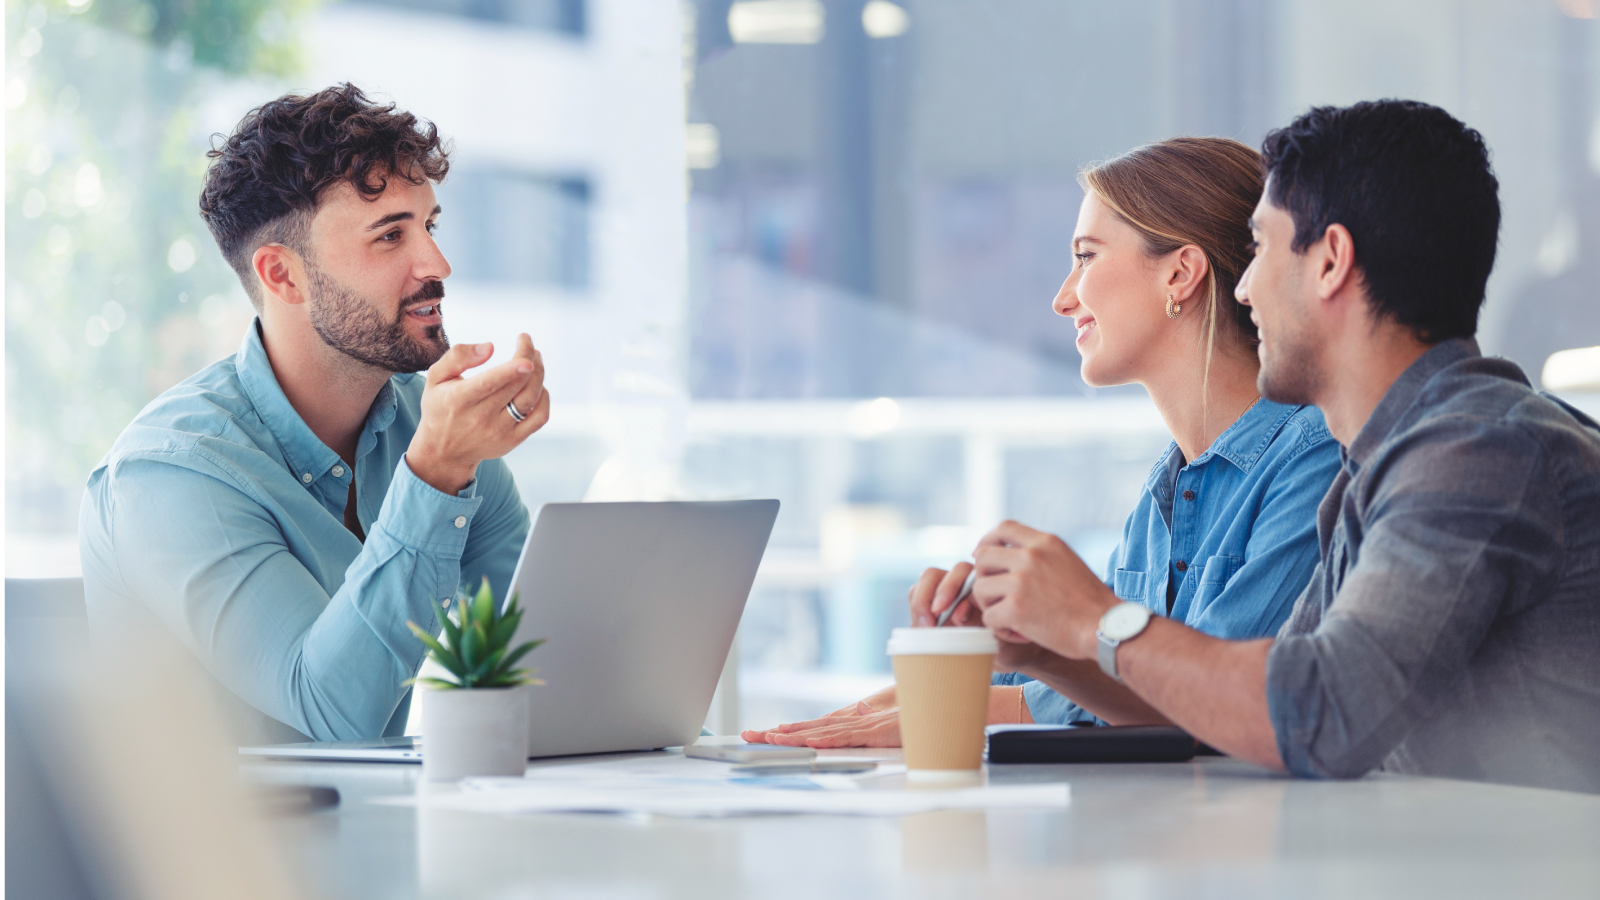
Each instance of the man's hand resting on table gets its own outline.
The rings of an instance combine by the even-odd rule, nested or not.
[[[406,451],[407,464],[418,478],[443,493],[456,494],[473,480],[479,462],[504,456],[549,421],[550,397],[544,386],[544,365],[528,334],[521,334],[512,360],[467,380],[463,373],[486,362],[493,355],[492,343],[454,345],[429,369],[421,404],[421,421]],[[513,402],[525,418],[519,423],[508,413],[507,404]]]

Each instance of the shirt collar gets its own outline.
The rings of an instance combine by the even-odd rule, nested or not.
[[[1202,466],[1214,457],[1226,460],[1248,475],[1278,433],[1300,407],[1274,403],[1263,398],[1249,408],[1213,442],[1212,446],[1187,465]],[[1151,470],[1144,488],[1159,497],[1163,489],[1174,481],[1178,472],[1184,465],[1180,448],[1174,441],[1167,452]]]
[[[302,482],[309,485],[341,461],[337,454],[316,436],[289,402],[278,381],[266,353],[260,330],[260,320],[256,319],[247,332],[235,357],[235,370],[245,393],[284,453],[285,460]],[[396,415],[396,398],[392,378],[380,391],[369,413],[358,444],[357,458],[364,456],[376,443],[376,436],[392,424]]]
[[[1300,407],[1275,403],[1261,398],[1214,441],[1211,447],[1191,464],[1204,464],[1212,455],[1225,459],[1247,474],[1252,470],[1279,432]]]
[[[378,434],[384,432],[395,420],[397,404],[397,398],[394,386],[394,377],[391,377],[384,385],[375,399],[358,443],[357,454],[358,461],[362,458],[375,446]]]
[[[1404,414],[1409,409],[1428,381],[1443,369],[1460,361],[1481,355],[1474,338],[1458,338],[1443,341],[1426,351],[1401,374],[1385,393],[1357,434],[1344,456],[1347,468],[1357,471],[1387,439]]]

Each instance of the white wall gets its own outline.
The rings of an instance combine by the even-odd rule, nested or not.
[[[491,163],[539,172],[584,173],[592,184],[591,289],[581,294],[447,281],[445,328],[455,342],[493,340],[502,362],[518,331],[528,331],[545,357],[555,419],[578,407],[595,420],[613,456],[600,497],[655,496],[670,492],[670,470],[679,450],[687,395],[684,385],[686,242],[681,26],[677,4],[650,0],[590,0],[588,34],[583,38],[452,17],[396,12],[359,4],[330,7],[319,14],[313,27],[309,89],[348,80],[434,122],[454,144],[453,160],[467,164]],[[440,221],[449,228],[449,208]]]

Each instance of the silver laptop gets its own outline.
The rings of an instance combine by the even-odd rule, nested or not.
[[[525,613],[513,645],[538,637],[548,641],[523,659],[547,684],[531,689],[530,757],[651,749],[688,744],[698,737],[779,509],[777,499],[709,502],[567,503],[543,505],[526,542],[512,582]],[[419,763],[423,750],[408,737],[368,741],[313,742],[240,748],[241,755]]]

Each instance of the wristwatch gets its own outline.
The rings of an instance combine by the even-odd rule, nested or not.
[[[1096,634],[1097,640],[1097,660],[1102,671],[1114,680],[1120,682],[1116,661],[1116,650],[1119,645],[1139,635],[1149,624],[1152,614],[1145,606],[1130,602],[1121,602],[1109,610],[1101,617]]]

